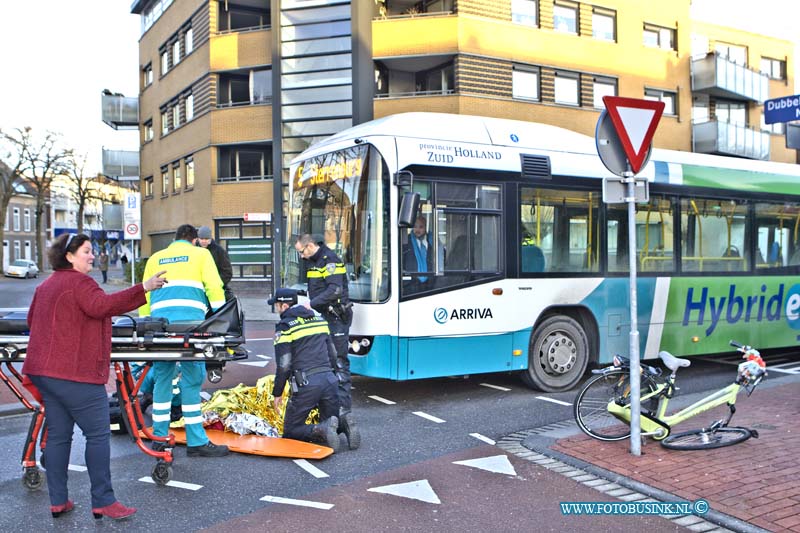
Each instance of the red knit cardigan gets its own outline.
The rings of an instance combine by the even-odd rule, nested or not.
[[[30,337],[22,373],[29,375],[44,376],[85,383],[104,384],[108,382],[111,350],[111,317],[134,310],[146,302],[144,289],[142,284],[109,295],[88,275],[70,269],[56,271],[36,289],[33,300],[28,312],[27,321],[30,328]]]

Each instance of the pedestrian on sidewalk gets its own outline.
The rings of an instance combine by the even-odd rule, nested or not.
[[[220,277],[223,283],[223,287],[226,301],[233,299],[234,295],[229,285],[233,275],[233,271],[228,253],[223,247],[213,240],[211,229],[207,226],[201,226],[197,231],[198,237],[197,244],[207,249],[212,255]]]
[[[61,234],[46,252],[54,273],[37,287],[27,317],[30,333],[26,356],[22,371],[41,393],[46,411],[46,429],[48,437],[46,449],[46,476],[53,518],[73,510],[75,504],[68,497],[68,468],[74,425],[78,424],[86,438],[85,459],[90,481],[92,511],[95,517],[125,518],[134,514],[136,509],[124,506],[115,497],[111,482],[109,404],[105,386],[109,378],[112,316],[131,311],[146,301],[145,294],[160,288],[165,282],[160,271],[142,283],[113,294],[106,294],[90,275],[94,259],[90,238],[86,234]]]
[[[102,275],[104,285],[107,282],[107,278],[109,266],[109,257],[105,251],[106,250],[101,250],[99,258],[99,269]]]

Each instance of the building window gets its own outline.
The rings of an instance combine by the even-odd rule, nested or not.
[[[172,166],[173,174],[173,193],[179,193],[181,189],[182,185],[182,177],[181,173],[180,162],[173,162],[173,168]]]
[[[151,85],[153,81],[153,75],[152,64],[150,63],[144,67],[143,72],[143,87],[147,87]]]
[[[185,32],[184,37],[184,41],[185,55],[189,55],[193,50],[193,30],[190,26]]]
[[[194,163],[192,158],[185,159],[186,177],[186,189],[188,190],[194,188],[195,178],[195,168]]]
[[[161,133],[163,137],[169,133],[169,115],[167,109],[163,109],[161,112]]]
[[[165,48],[160,51],[160,71],[162,76],[168,72],[169,68],[169,51]]]
[[[555,74],[554,86],[555,90],[555,102],[559,104],[578,106],[580,105],[579,92],[579,75],[576,73],[561,71],[557,71]]]
[[[20,209],[16,207],[14,208],[13,209],[13,230],[17,232],[20,231],[21,227],[20,220]]]
[[[193,95],[191,94],[186,95],[184,100],[185,116],[186,122],[192,120],[194,116],[194,112]]]
[[[180,126],[180,107],[178,103],[175,103],[172,107],[172,118],[173,128],[176,128]]]
[[[616,42],[616,11],[594,7],[592,8],[592,37],[598,39]]]
[[[181,59],[180,49],[181,51],[180,44],[180,40],[176,40],[172,45],[172,50],[173,54],[172,55],[173,59],[172,62],[173,66],[177,65]]]
[[[149,120],[143,124],[143,136],[144,142],[148,142],[152,140],[154,136],[152,120]]]
[[[272,88],[272,73],[271,69],[264,69],[260,70],[254,70],[250,72],[250,95],[252,103],[267,103],[271,102]]]
[[[30,209],[25,208],[27,209],[24,209],[23,218],[23,223],[24,231],[26,232],[30,232],[31,230],[31,214]]]
[[[747,126],[747,107],[744,102],[725,100],[716,100],[715,105],[715,117],[717,121],[736,125]]]
[[[162,197],[168,196],[169,186],[169,167],[161,167],[161,173],[162,189],[161,193]]]
[[[677,115],[676,98],[676,93],[672,92],[655,89],[645,89],[644,96],[644,100],[659,101],[664,102],[665,106],[663,113],[665,115]]]
[[[665,28],[650,24],[644,24],[643,43],[646,46],[664,49],[667,50],[676,50],[675,39],[675,30],[670,28]]]
[[[514,65],[512,73],[512,97],[520,99],[539,100],[539,87],[540,71],[538,67],[527,66],[523,65]]]
[[[233,5],[233,3],[223,2],[218,2],[219,8],[218,25],[220,31],[233,31],[251,28],[258,28],[268,26],[270,19],[270,14],[269,10],[258,10],[241,6]]]
[[[766,124],[764,116],[762,112],[761,117],[761,130],[768,132],[775,135],[784,135],[784,123],[780,123]]]
[[[773,79],[784,80],[786,79],[786,61],[764,57],[761,57],[761,62],[760,71]]]
[[[526,25],[534,27],[538,27],[538,0],[511,0],[511,16],[512,22],[519,24]]]
[[[558,31],[577,34],[579,25],[578,20],[578,6],[575,4],[566,4],[556,3],[553,8],[553,17],[554,29]]]
[[[14,260],[22,259],[20,241],[15,240],[13,245],[14,253]]]
[[[595,77],[593,81],[593,107],[600,109],[604,109],[605,105],[602,99],[605,96],[616,96],[617,92],[617,84],[616,80],[611,78]]]
[[[153,176],[145,177],[144,184],[144,198],[153,198]]]
[[[271,144],[247,144],[221,148],[219,152],[219,163],[218,182],[263,180],[272,177],[272,157]]]
[[[721,57],[725,58],[734,63],[745,66],[747,65],[747,51],[746,47],[719,42],[715,43],[715,50]]]

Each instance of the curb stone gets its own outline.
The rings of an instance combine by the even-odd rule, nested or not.
[[[574,421],[564,421],[538,428],[514,433],[499,440],[497,446],[524,459],[561,474],[605,494],[623,501],[652,501],[669,502],[686,501],[681,497],[596,466],[581,460],[553,450],[549,448],[557,439],[580,432]],[[731,531],[742,533],[768,533],[768,531],[721,512],[710,509],[705,515],[660,515],[678,525],[696,531],[706,531],[716,533]]]

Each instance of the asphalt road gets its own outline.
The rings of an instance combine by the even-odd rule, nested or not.
[[[69,530],[100,529],[112,531],[188,530],[248,531],[332,528],[348,531],[532,531],[563,530],[608,531],[675,530],[675,524],[659,517],[595,517],[591,519],[560,516],[559,501],[605,501],[608,497],[505,452],[490,443],[512,433],[572,418],[571,403],[577,391],[554,394],[539,394],[524,387],[517,377],[506,373],[399,382],[354,377],[354,411],[362,432],[362,447],[356,451],[346,451],[314,463],[239,454],[217,459],[186,458],[184,448],[177,448],[172,486],[156,486],[149,481],[154,461],[140,452],[127,436],[112,436],[112,475],[118,500],[140,509],[134,519],[117,523],[105,519],[97,525],[90,514],[88,475],[83,470],[83,438],[77,430],[71,457],[70,493],[78,508],[56,520],[50,518],[46,488],[32,492],[23,487],[19,462],[30,416],[0,417],[0,531]],[[241,383],[252,384],[263,375],[274,372],[271,323],[253,322],[247,324],[249,364],[228,364],[222,383],[207,386],[207,392]],[[728,384],[735,374],[735,366],[698,360],[680,372],[681,394],[713,389]],[[456,463],[474,460],[501,461],[500,473]],[[10,283],[3,283],[4,306],[28,305],[22,301],[5,303]],[[412,498],[387,493],[414,490]],[[275,503],[277,498],[302,502]],[[35,281],[11,280],[22,285]]]

